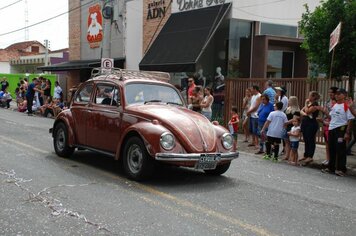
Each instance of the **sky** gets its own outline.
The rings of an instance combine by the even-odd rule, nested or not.
[[[14,43],[26,41],[25,38],[25,30],[23,30],[9,34],[5,34],[11,31],[17,30],[25,27],[25,0],[1,0],[0,3],[0,50]],[[46,39],[49,41],[50,50],[56,50],[66,48],[68,47],[68,14],[64,14],[56,18],[29,28],[29,40],[36,40],[43,44]],[[28,26],[50,18],[63,13],[68,12],[68,0],[27,0],[28,12]]]

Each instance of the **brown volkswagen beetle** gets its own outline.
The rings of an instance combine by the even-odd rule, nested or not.
[[[56,117],[53,127],[49,130],[52,134],[55,152],[62,157],[68,157],[74,152],[75,148],[86,149],[109,155],[122,163],[123,167],[129,178],[136,180],[143,180],[152,174],[157,162],[162,162],[178,166],[190,167],[204,171],[208,174],[219,175],[227,171],[232,160],[238,157],[238,153],[233,151],[233,138],[225,128],[213,122],[212,123],[202,115],[188,109],[180,93],[173,85],[169,84],[169,74],[162,72],[152,72],[132,71],[117,69],[104,70],[97,68],[92,71],[92,78],[79,85],[71,100],[70,108],[63,111]]]

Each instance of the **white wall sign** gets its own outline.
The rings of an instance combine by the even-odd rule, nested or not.
[[[114,67],[114,60],[111,58],[102,58],[101,61],[101,67],[105,69],[110,69]]]
[[[229,2],[231,2],[231,0],[173,0],[172,7],[172,11],[173,13],[199,9],[212,6],[223,4]]]
[[[101,61],[101,69],[102,73],[108,72],[112,71],[111,70],[114,66],[114,60],[111,58],[102,58]]]

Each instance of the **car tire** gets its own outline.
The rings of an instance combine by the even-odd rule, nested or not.
[[[138,181],[146,179],[152,175],[154,170],[155,164],[153,159],[148,153],[144,144],[141,138],[135,136],[130,138],[129,138],[125,145],[123,155],[123,165],[125,173],[127,174],[129,178]]]
[[[68,143],[68,131],[66,126],[64,123],[60,122],[55,126],[53,136],[53,143],[56,154],[61,157],[69,157],[73,154],[74,150],[74,148],[69,146]]]
[[[229,169],[231,162],[223,164],[217,166],[215,169],[209,170],[204,170],[205,173],[209,175],[213,175],[216,176],[220,175],[224,173]]]

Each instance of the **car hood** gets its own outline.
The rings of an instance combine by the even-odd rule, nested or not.
[[[213,124],[206,118],[200,114],[183,107],[168,105],[145,104],[147,105],[143,105],[131,106],[127,108],[136,114],[149,119],[156,119],[164,126],[172,132],[187,152],[214,152],[216,149],[216,133]]]

